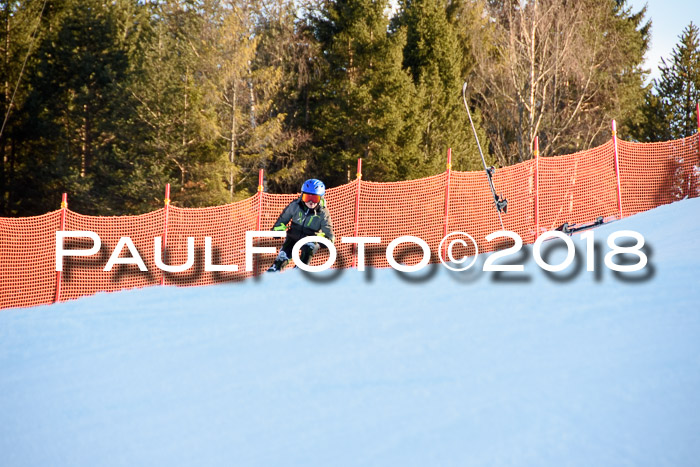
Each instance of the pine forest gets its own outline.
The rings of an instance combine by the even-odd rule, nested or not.
[[[247,198],[257,191],[259,169],[265,169],[265,190],[272,193],[295,193],[307,177],[321,178],[330,188],[354,180],[358,157],[363,159],[363,178],[372,181],[408,180],[441,173],[445,168],[447,148],[453,148],[453,170],[478,170],[483,166],[460,93],[466,81],[468,102],[487,162],[499,168],[532,158],[535,136],[543,156],[567,154],[599,145],[610,139],[610,119],[617,119],[619,137],[632,141],[651,142],[687,137],[697,132],[696,106],[700,99],[700,30],[691,22],[679,35],[673,53],[659,66],[659,78],[649,81],[643,58],[650,46],[652,22],[644,9],[636,11],[624,0],[395,0],[23,0],[0,2],[1,43],[0,216],[31,216],[58,209],[62,191],[71,193],[71,209],[96,216],[145,213],[163,206],[163,187],[170,182],[172,203],[184,207],[214,206]]]

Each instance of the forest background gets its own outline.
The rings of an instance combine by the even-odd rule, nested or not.
[[[697,130],[696,104],[700,99],[700,33],[692,22],[684,29],[670,57],[659,66],[659,78],[647,83],[650,70],[643,68],[652,24],[644,8],[635,11],[625,0],[400,0],[397,4],[379,0],[169,0],[36,0],[0,2],[0,119],[0,216],[36,215],[58,208],[61,192],[70,192],[72,209],[85,214],[114,215],[143,213],[162,207],[164,184],[172,183],[172,204],[187,207],[219,205],[249,197],[256,192],[258,168],[266,169],[266,192],[295,193],[305,178],[321,178],[331,187],[354,180],[357,158],[364,158],[363,178],[376,182],[415,179],[444,171],[448,146],[453,149],[453,170],[478,170],[482,164],[460,95],[463,81],[468,83],[469,103],[488,163],[502,167],[532,158],[535,136],[544,157],[593,148],[610,139],[610,119],[618,120],[618,135],[626,140],[649,142],[688,137]]]

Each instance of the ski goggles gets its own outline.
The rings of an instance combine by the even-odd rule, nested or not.
[[[321,196],[317,194],[304,193],[303,192],[301,197],[303,202],[308,202],[319,203],[321,199]]]

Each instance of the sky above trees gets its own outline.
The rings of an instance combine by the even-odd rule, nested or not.
[[[305,178],[322,178],[330,187],[353,181],[357,158],[363,158],[365,179],[375,181],[405,180],[437,174],[445,169],[447,148],[453,148],[452,169],[464,171],[482,167],[461,100],[462,82],[469,82],[467,97],[488,164],[505,166],[532,158],[536,136],[543,156],[571,153],[599,145],[610,139],[609,120],[617,119],[619,137],[641,141],[667,140],[666,128],[680,128],[674,135],[687,136],[687,123],[667,121],[670,99],[661,105],[648,95],[663,88],[645,83],[649,44],[655,39],[649,28],[650,13],[620,0],[541,0],[521,3],[478,0],[396,0],[393,17],[389,0],[308,0],[301,9],[294,0],[171,0],[166,2],[71,0],[39,2],[13,1],[0,4],[1,39],[0,111],[9,117],[0,139],[0,215],[27,215],[45,212],[47,200],[57,206],[61,191],[71,193],[78,211],[105,215],[146,212],[161,207],[163,185],[171,183],[173,204],[186,207],[217,205],[247,198],[257,191],[257,170],[265,169],[268,192],[296,192]],[[685,74],[668,69],[663,89],[680,94]],[[698,68],[690,57],[683,66],[694,74]],[[691,87],[685,106],[695,98]]]
[[[653,24],[652,28],[650,50],[646,53],[645,67],[651,70],[649,80],[660,77],[659,66],[662,58],[668,59],[674,46],[678,43],[682,31],[691,21],[696,25],[700,25],[700,8],[696,0],[627,0],[634,9],[638,10],[647,5],[647,17],[651,18]]]

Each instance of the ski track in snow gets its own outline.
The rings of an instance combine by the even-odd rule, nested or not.
[[[597,242],[606,251],[605,237],[618,230],[636,230],[644,235],[651,261],[637,282],[624,281],[605,268],[599,276],[585,270],[585,242],[573,236],[582,268],[554,274],[569,280],[555,281],[536,266],[529,246],[524,273],[507,273],[499,280],[485,272],[452,273],[440,265],[409,276],[392,270],[346,271],[324,284],[297,270],[240,283],[191,288],[157,287],[97,295],[56,305],[0,311],[0,466],[241,465],[523,465],[683,466],[697,464],[700,452],[700,200],[691,198],[594,229]],[[555,248],[549,261],[554,264],[564,259],[564,249]]]

